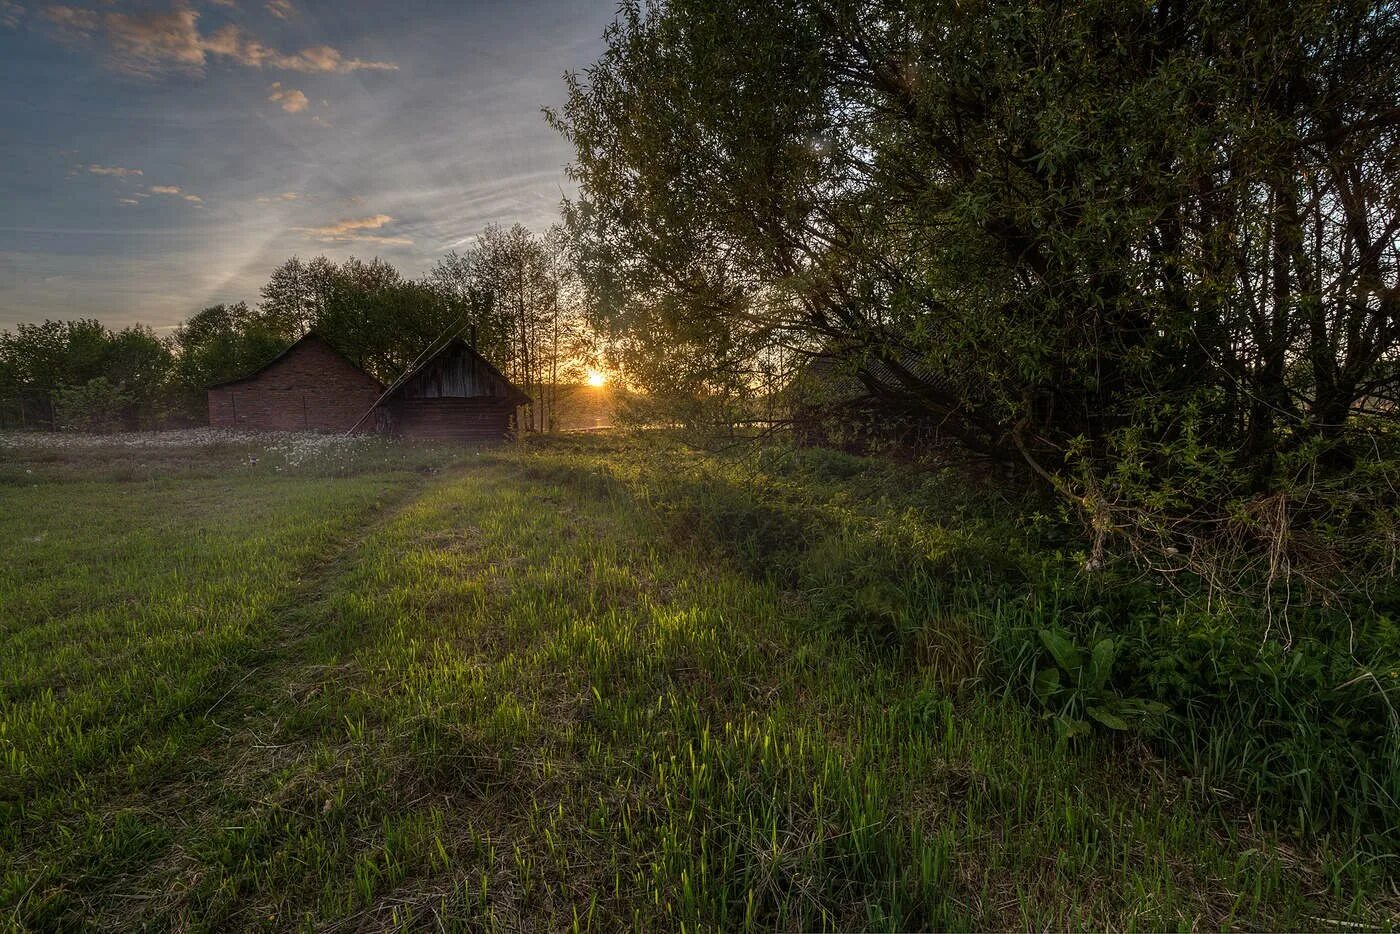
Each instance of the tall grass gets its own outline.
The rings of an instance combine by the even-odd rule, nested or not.
[[[643,456],[628,448],[564,467],[576,485],[618,484],[647,505],[673,539],[692,542],[760,578],[803,596],[807,623],[878,648],[901,663],[940,666],[954,681],[971,681],[1037,709],[1032,690],[1036,672],[1052,664],[1039,633],[1059,630],[1086,647],[1111,638],[1117,649],[1112,684],[1122,695],[1164,703],[1169,713],[1141,725],[1153,743],[1225,809],[1240,803],[1278,826],[1306,837],[1335,835],[1365,851],[1367,860],[1388,859],[1400,843],[1400,632],[1393,622],[1400,591],[1341,605],[1291,608],[1291,644],[1264,638],[1266,608],[1222,602],[1197,582],[1182,578],[1172,589],[1127,567],[1086,575],[1073,535],[1037,512],[1034,500],[1008,501],[1000,489],[975,485],[953,470],[930,471],[827,451],[764,446],[717,456],[662,445]],[[538,460],[559,465],[555,448]]]
[[[426,474],[411,464],[318,476],[237,465],[120,481],[77,478],[91,469],[66,465],[50,483],[0,488],[0,596],[23,607],[0,641],[0,733],[6,814],[0,848],[0,915],[24,927],[357,927],[799,929],[1308,927],[1392,923],[1397,907],[1382,866],[1340,837],[1300,838],[1260,825],[1239,789],[1230,800],[1158,741],[1098,733],[1062,744],[1021,685],[1015,626],[1072,625],[1088,601],[1047,523],[1020,521],[1026,504],[990,502],[951,478],[829,455],[781,452],[726,459],[632,440],[594,439],[511,446]],[[110,534],[57,537],[68,524]]]

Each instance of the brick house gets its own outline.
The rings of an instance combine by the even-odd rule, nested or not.
[[[383,386],[315,334],[307,334],[257,371],[245,377],[218,384],[208,389],[209,422],[212,427],[254,430],[319,431],[346,431],[356,424],[385,391]]]

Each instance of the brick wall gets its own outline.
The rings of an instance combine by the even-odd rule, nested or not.
[[[344,431],[351,427],[375,402],[383,391],[379,384],[318,338],[305,338],[265,369],[248,379],[210,389],[208,395],[210,426],[251,430],[283,430]],[[374,419],[367,418],[361,428],[373,427]]]

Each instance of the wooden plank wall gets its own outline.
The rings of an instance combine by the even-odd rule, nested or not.
[[[505,439],[510,428],[513,408],[491,398],[436,398],[426,399],[402,398],[394,401],[390,408],[392,432],[403,438],[418,440],[449,440],[465,442],[478,442],[499,441]]]

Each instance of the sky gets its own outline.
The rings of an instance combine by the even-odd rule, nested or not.
[[[616,0],[68,0],[0,0],[0,220],[0,329],[51,318],[97,318],[114,329],[141,322],[164,332],[202,307],[222,301],[254,301],[272,269],[289,256],[382,257],[410,276],[422,274],[446,251],[467,247],[488,224],[519,222],[541,231],[558,217],[571,148],[544,120],[540,108],[563,103],[563,72],[582,69],[602,53],[602,32],[616,10]]]

